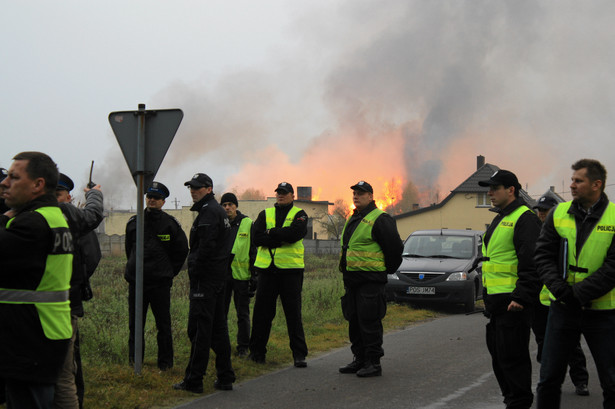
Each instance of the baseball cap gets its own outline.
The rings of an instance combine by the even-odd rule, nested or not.
[[[532,207],[535,209],[541,209],[548,210],[557,205],[558,201],[554,198],[550,196],[541,196],[537,201],[536,205]]]
[[[521,187],[515,174],[507,170],[498,170],[487,180],[483,180],[478,182],[479,185],[483,187],[503,185],[503,186],[508,187],[512,186],[516,188],[516,189],[520,189]]]
[[[280,182],[275,190],[276,193],[281,190],[282,191],[286,193],[293,193],[294,195],[294,190],[292,185],[290,183],[286,182]]]
[[[353,190],[360,190],[368,192],[373,194],[373,190],[372,186],[368,183],[364,181],[360,181],[354,185],[350,187]]]
[[[190,186],[198,188],[209,187],[213,187],[213,182],[211,178],[207,175],[203,173],[196,173],[192,178],[191,180],[184,183],[185,186]]]

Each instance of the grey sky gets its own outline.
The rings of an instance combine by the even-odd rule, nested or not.
[[[581,157],[596,157],[614,172],[615,66],[615,3],[608,1],[430,1],[419,0],[243,1],[109,1],[98,4],[80,1],[28,1],[7,3],[0,18],[0,76],[2,139],[0,166],[9,167],[12,155],[25,149],[46,151],[80,186],[85,183],[90,160],[96,160],[96,180],[102,184],[111,206],[134,207],[134,186],[106,118],[111,111],[135,110],[140,102],[151,108],[181,108],[186,116],[157,176],[184,206],[191,201],[182,184],[195,172],[206,172],[215,180],[215,190],[254,187],[270,194],[279,180],[314,187],[323,200],[348,199],[350,184],[364,178],[381,190],[384,182],[398,176],[419,186],[427,203],[444,196],[475,169],[475,155],[484,154],[488,162],[515,172],[532,195],[538,195],[554,184],[557,191],[567,190],[571,163]]]

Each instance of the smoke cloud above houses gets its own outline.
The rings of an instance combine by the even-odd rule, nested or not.
[[[582,3],[574,1],[547,2],[441,1],[362,1],[335,2],[327,9],[319,8],[298,16],[288,29],[286,46],[271,51],[269,62],[259,67],[232,68],[221,78],[202,78],[171,83],[153,97],[156,106],[183,108],[184,120],[159,173],[179,184],[198,171],[209,173],[222,189],[240,191],[255,187],[270,196],[279,181],[287,181],[296,186],[311,186],[316,199],[333,201],[340,198],[350,201],[349,186],[362,179],[374,185],[376,198],[392,182],[404,189],[410,182],[417,201],[424,205],[441,200],[476,169],[476,155],[483,154],[488,162],[516,173],[532,195],[540,195],[551,185],[567,190],[570,164],[581,157],[595,157],[614,170],[613,147],[615,80],[611,72],[615,62],[615,29],[611,23],[615,4],[606,0]]]

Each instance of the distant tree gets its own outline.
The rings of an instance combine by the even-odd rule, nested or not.
[[[350,207],[343,199],[336,200],[331,214],[323,215],[317,219],[313,219],[322,226],[327,232],[330,238],[336,239],[340,239],[346,220],[350,212]]]
[[[260,190],[259,189],[251,188],[247,188],[247,189],[242,192],[242,193],[238,195],[238,199],[243,200],[265,200],[266,198],[265,194]]]

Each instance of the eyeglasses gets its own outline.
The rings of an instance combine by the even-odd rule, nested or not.
[[[149,194],[147,195],[146,196],[147,199],[159,200],[163,200],[163,198],[158,196],[150,195]]]

